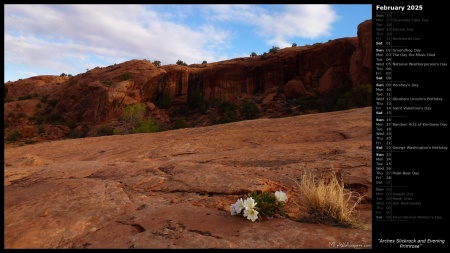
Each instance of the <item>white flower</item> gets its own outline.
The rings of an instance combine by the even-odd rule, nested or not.
[[[278,201],[282,202],[286,202],[287,200],[287,196],[284,192],[280,191],[276,191],[275,193],[275,197],[276,197]]]
[[[254,208],[256,205],[257,204],[251,196],[250,198],[248,198],[245,200],[243,204],[246,210],[249,209],[254,209]]]
[[[253,222],[258,218],[258,214],[259,212],[254,209],[250,208],[251,209],[245,209],[244,212],[244,217],[248,217],[246,218],[253,221]]]
[[[244,203],[241,197],[240,200],[239,198],[235,204],[234,203],[234,207],[236,214],[242,213],[240,212],[245,208]]]

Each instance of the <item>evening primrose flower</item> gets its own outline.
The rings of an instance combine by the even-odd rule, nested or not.
[[[253,223],[258,217],[258,214],[259,212],[252,208],[249,209],[245,209],[244,212],[244,217],[247,217],[247,219],[252,220]]]
[[[287,196],[284,192],[280,191],[276,191],[275,193],[275,197],[276,197],[278,201],[282,202],[286,202],[287,200]]]
[[[241,197],[240,199],[238,199],[236,203],[234,205],[235,212],[238,214],[245,208],[244,203]]]
[[[250,209],[254,209],[257,203],[256,203],[252,197],[248,198],[244,201],[244,203],[243,204],[246,210]]]

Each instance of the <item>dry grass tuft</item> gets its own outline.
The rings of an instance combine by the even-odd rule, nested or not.
[[[300,191],[302,200],[299,206],[301,210],[310,215],[309,220],[318,223],[334,226],[358,228],[363,228],[359,221],[359,216],[355,209],[360,202],[363,196],[354,197],[350,191],[344,188],[344,184],[338,179],[334,173],[330,173],[326,176],[322,175],[316,178],[310,173],[305,172],[300,182],[296,181]]]

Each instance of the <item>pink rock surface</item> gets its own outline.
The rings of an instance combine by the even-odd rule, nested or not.
[[[331,248],[338,243],[371,248],[371,182],[372,107],[274,119],[259,119],[226,124],[154,133],[106,136],[52,141],[23,146],[5,145],[4,178],[4,248],[228,248],[267,248],[278,249]],[[297,205],[303,200],[294,181],[307,169],[315,173],[331,169],[336,170],[346,185],[366,196],[364,203],[358,205],[359,218],[369,229],[343,228],[297,221],[301,214]],[[229,207],[241,196],[254,190],[272,191],[281,190],[288,194],[287,218],[251,222],[243,217],[230,215]]]

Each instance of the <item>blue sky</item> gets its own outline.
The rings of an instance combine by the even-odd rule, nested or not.
[[[310,5],[300,4],[289,5],[285,4],[252,5],[242,4],[225,5],[221,4],[208,5],[204,4],[183,5],[157,4],[140,5],[134,4],[106,5],[78,4],[48,5],[6,4],[4,8],[4,82],[27,78],[39,75],[59,75],[63,73],[77,75],[97,66],[102,67],[134,59],[159,60],[162,65],[175,64],[179,59],[189,64],[206,62],[215,62],[240,57],[247,57],[253,52],[259,55],[270,50],[274,46],[281,48],[290,47],[294,42],[299,46],[327,41],[332,39],[357,36],[357,24],[372,18],[371,4],[340,4],[332,5],[314,4]]]

